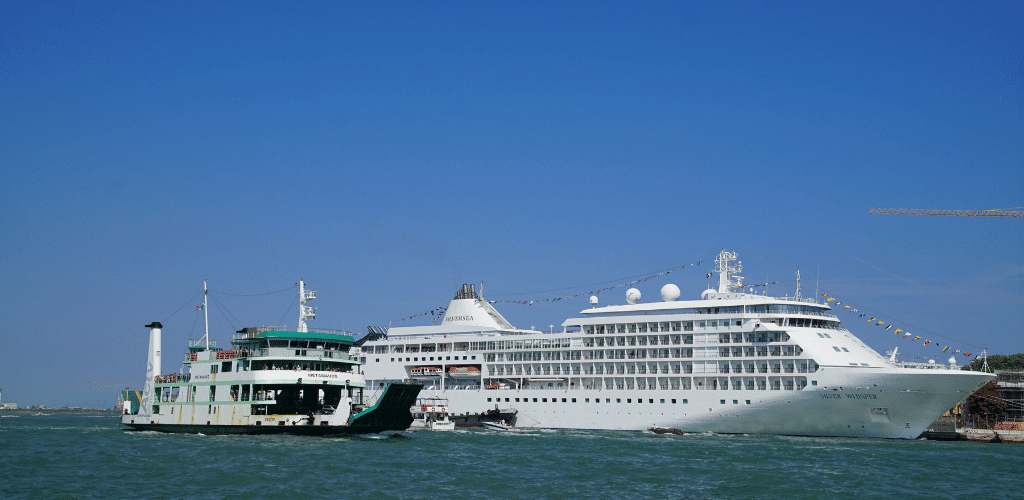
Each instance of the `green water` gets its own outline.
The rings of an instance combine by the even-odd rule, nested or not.
[[[317,438],[282,436],[221,436],[179,435],[122,431],[116,417],[71,415],[0,417],[0,499],[168,498],[327,498],[356,499],[663,498],[1024,498],[1024,445],[854,439],[699,435],[679,436],[613,432],[525,431],[506,433],[478,430],[403,433],[401,437],[375,436]]]

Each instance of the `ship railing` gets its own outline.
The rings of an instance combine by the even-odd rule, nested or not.
[[[345,360],[351,360],[352,358],[348,353],[341,351],[325,349],[301,349],[277,347],[265,348],[246,350],[238,356],[243,357],[257,358],[264,357],[285,357],[292,358],[296,357],[326,359]],[[300,354],[296,354],[298,350]]]
[[[207,341],[202,339],[189,339],[188,347],[191,349],[194,348],[207,348]],[[213,350],[217,350],[217,344],[215,340],[209,340],[208,345],[209,349]]]
[[[153,378],[156,383],[173,383],[188,382],[190,379],[190,374],[185,374],[171,373],[173,374],[158,375]]]
[[[251,327],[245,328],[243,332],[239,333],[235,333],[232,337],[232,341],[241,340],[247,340],[259,338],[260,334],[267,332],[282,332],[297,333],[296,338],[301,338],[303,333],[310,333],[353,336],[351,332],[343,330],[316,328],[308,328],[306,332],[295,332],[296,329],[283,326],[262,326],[258,327]],[[213,344],[211,340],[211,348]]]

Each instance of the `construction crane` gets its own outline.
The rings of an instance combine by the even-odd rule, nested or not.
[[[1024,217],[1024,211],[1020,211],[1009,209],[975,210],[941,210],[919,209],[883,208],[878,208],[870,207],[868,213],[875,214],[919,215],[958,216],[985,217]],[[1024,207],[1013,207],[1016,208],[1024,208]]]

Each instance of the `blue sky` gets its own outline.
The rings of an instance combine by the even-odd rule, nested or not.
[[[1024,226],[1020,219],[868,215],[868,207],[984,209],[1024,206],[1021,3],[1017,2],[728,2],[724,3],[474,2],[160,3],[22,2],[0,6],[0,153],[5,179],[0,185],[0,283],[4,291],[0,383],[6,400],[28,404],[111,406],[120,388],[142,386],[149,321],[164,321],[164,371],[176,371],[188,339],[202,336],[194,308],[204,278],[219,295],[210,309],[211,335],[225,345],[238,326],[295,323],[294,292],[238,297],[286,289],[301,278],[320,293],[316,326],[363,331],[447,304],[460,284],[484,282],[487,298],[528,300],[588,291],[594,286],[709,259],[724,247],[740,253],[748,283],[779,281],[768,293],[792,295],[795,268],[801,267],[805,296],[813,286],[953,348],[1004,354],[1024,351]],[[557,325],[588,306],[586,297],[529,307],[498,304],[500,310],[519,327]],[[901,340],[850,316],[844,325],[881,353],[897,345],[909,356],[948,358],[935,348]],[[707,287],[709,263],[640,285],[646,301],[671,281],[690,299]],[[601,293],[602,304],[623,303],[625,287]]]

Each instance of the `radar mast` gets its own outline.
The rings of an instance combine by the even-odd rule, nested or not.
[[[315,309],[317,308],[305,306],[305,303],[316,298],[316,291],[308,290],[304,289],[304,281],[300,280],[298,284],[299,290],[299,307],[298,332],[303,333],[308,333],[308,328],[305,321],[315,319]]]
[[[737,260],[737,253],[728,251],[723,249],[716,259],[717,265],[717,271],[719,274],[719,293],[732,293],[734,288],[742,288],[743,277],[736,274],[742,271],[742,262]]]

